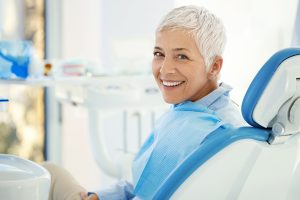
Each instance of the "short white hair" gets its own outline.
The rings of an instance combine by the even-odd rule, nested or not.
[[[194,38],[198,48],[200,52],[203,57],[207,70],[208,70],[213,61],[216,56],[222,56],[225,47],[226,41],[225,27],[220,19],[212,13],[205,8],[191,5],[189,6],[184,6],[176,8],[172,10],[165,16],[157,27],[156,32],[160,32],[166,30],[181,29],[188,32]]]

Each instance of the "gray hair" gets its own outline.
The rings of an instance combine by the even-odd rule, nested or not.
[[[185,30],[194,38],[198,48],[200,52],[203,57],[207,70],[208,70],[213,61],[216,56],[222,56],[225,47],[226,39],[225,28],[221,20],[212,13],[206,9],[202,7],[190,6],[184,6],[176,8],[172,10],[165,16],[157,27],[156,32],[160,32],[166,30],[180,29]]]

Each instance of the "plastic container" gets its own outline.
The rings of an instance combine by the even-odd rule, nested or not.
[[[0,78],[4,79],[19,78],[24,79],[28,77],[29,73],[29,69],[30,61],[33,56],[33,46],[32,42],[28,41],[0,41]]]

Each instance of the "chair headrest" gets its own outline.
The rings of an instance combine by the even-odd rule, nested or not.
[[[249,87],[243,100],[242,107],[242,113],[245,120],[251,125],[255,127],[266,128],[272,128],[272,121],[276,116],[281,106],[296,93],[296,83],[300,76],[300,47],[298,48],[289,48],[281,50],[274,54],[263,66],[259,71],[253,80]]]

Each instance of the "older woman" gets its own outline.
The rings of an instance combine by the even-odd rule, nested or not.
[[[133,162],[133,183],[122,181],[107,189],[96,192],[88,196],[79,185],[68,177],[64,179],[64,174],[69,175],[60,168],[50,165],[45,165],[53,175],[54,181],[51,199],[63,199],[61,194],[73,199],[78,198],[80,193],[82,199],[118,200],[135,199],[152,199],[154,192],[175,167],[179,165],[193,149],[199,145],[208,134],[221,127],[242,126],[244,122],[236,105],[230,100],[229,93],[231,88],[223,83],[218,84],[218,79],[223,63],[222,55],[226,39],[224,27],[220,20],[213,14],[203,7],[189,6],[185,6],[174,9],[165,16],[156,31],[156,40],[153,53],[152,71],[155,79],[162,93],[164,100],[172,105],[171,109],[160,118],[149,137],[140,149]],[[65,190],[57,185],[65,185]],[[61,182],[69,182],[72,184],[62,184]]]

